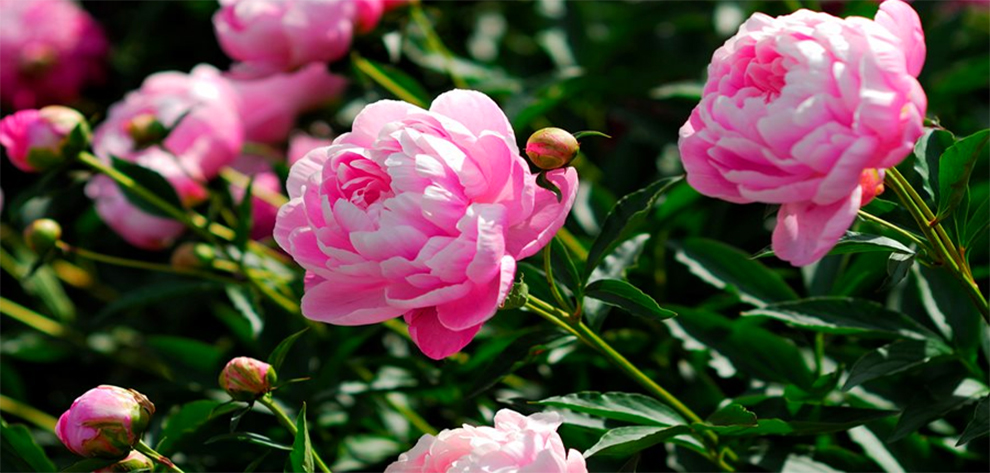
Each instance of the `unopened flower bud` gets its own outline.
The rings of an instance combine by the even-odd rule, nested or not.
[[[579,143],[573,135],[563,129],[552,127],[540,129],[529,137],[525,150],[527,155],[534,164],[541,169],[548,170],[562,168],[568,165],[575,157],[579,149]]]
[[[71,159],[88,145],[90,132],[84,116],[71,108],[60,106],[49,106],[38,110],[32,109],[20,111],[4,118],[0,123],[0,144],[6,147],[12,163],[21,170],[28,172],[37,172],[49,169]]]
[[[94,470],[94,473],[113,473],[139,471],[153,471],[154,467],[154,462],[146,456],[134,449],[127,457],[117,462],[106,467]]]
[[[870,168],[863,171],[860,177],[860,186],[862,190],[861,207],[867,204],[884,191],[884,184],[883,184],[885,173],[883,169]]]
[[[126,131],[134,141],[134,144],[137,149],[141,149],[158,144],[168,136],[168,130],[162,123],[158,121],[156,115],[149,113],[144,113],[136,116],[129,121],[125,126]]]
[[[56,435],[69,450],[78,455],[89,457],[116,458],[128,453],[139,440],[147,428],[155,411],[154,405],[145,396],[134,390],[107,385],[102,385],[88,391],[74,401],[72,405],[59,419],[56,425]]]
[[[277,376],[273,367],[266,363],[249,357],[238,357],[229,361],[219,376],[219,385],[234,399],[240,401],[252,401],[271,391],[277,380]]]
[[[60,224],[52,219],[39,219],[32,222],[24,231],[24,239],[29,248],[37,254],[41,255],[47,252],[54,247],[61,237],[62,231]]]
[[[196,269],[205,267],[210,265],[215,258],[215,253],[212,247],[203,243],[186,242],[177,247],[171,255],[170,262],[173,268],[180,269]]]

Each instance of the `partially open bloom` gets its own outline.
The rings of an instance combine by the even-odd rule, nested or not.
[[[154,465],[153,461],[143,454],[134,450],[123,459],[106,467],[94,470],[94,473],[116,473],[136,471],[153,471]]]
[[[397,461],[387,467],[385,473],[509,472],[530,473],[584,473],[588,472],[583,456],[574,449],[566,449],[557,431],[563,419],[558,413],[550,412],[525,416],[508,409],[502,409],[496,414],[493,427],[474,427],[466,424],[461,428],[444,430],[435,436],[426,433],[411,450],[400,455]]]
[[[107,119],[95,130],[93,146],[96,155],[105,160],[115,157],[130,161],[158,172],[170,182],[184,204],[193,205],[202,201],[206,196],[205,183],[239,155],[243,139],[243,129],[238,113],[238,100],[232,88],[215,68],[199,65],[189,74],[174,72],[158,73],[148,77],[139,90],[128,94],[123,101],[111,106]],[[131,244],[147,249],[162,249],[182,232],[182,225],[175,221],[148,214],[129,203],[113,182],[104,176],[96,176],[87,186],[86,193],[96,201],[97,211],[105,222]]]
[[[248,357],[237,357],[228,362],[219,377],[219,384],[233,399],[241,401],[252,401],[269,392],[274,386],[277,380],[275,370],[267,363]]]
[[[39,110],[31,109],[19,111],[4,118],[0,123],[0,142],[6,149],[12,163],[21,170],[28,172],[38,172],[52,167],[74,157],[67,155],[81,150],[89,136],[89,128],[85,118],[78,111],[62,106],[48,106]],[[78,126],[80,129],[79,142],[70,143],[71,134]]]
[[[805,10],[775,18],[756,13],[713,56],[702,99],[680,131],[679,147],[690,184],[703,194],[737,203],[761,202],[781,205],[773,238],[773,250],[781,258],[797,266],[811,264],[825,255],[854,221],[858,209],[876,194],[876,186],[867,190],[860,182],[902,161],[922,132],[927,99],[916,78],[925,60],[924,38],[918,15],[901,0],[888,0],[882,4],[874,20],[856,17],[843,19]]]
[[[546,177],[562,191],[562,202],[551,192],[537,186],[525,160],[521,157],[509,121],[492,100],[480,92],[457,90],[440,95],[427,111],[404,102],[384,100],[367,106],[355,119],[352,132],[338,136],[330,147],[313,150],[292,167],[287,185],[291,201],[280,209],[274,234],[276,240],[307,272],[302,311],[308,318],[340,325],[374,324],[403,314],[413,340],[427,356],[438,360],[462,349],[495,312],[511,288],[518,260],[530,256],[546,245],[563,223],[577,193],[577,174],[572,168],[549,171]]]
[[[572,134],[560,128],[548,127],[534,132],[527,141],[525,150],[527,155],[534,164],[541,169],[547,170],[560,168],[568,165],[576,156],[580,148],[578,141]]]
[[[88,391],[74,401],[70,408],[60,417],[55,427],[56,435],[69,450],[78,455],[89,457],[113,458],[123,456],[138,442],[147,428],[155,409],[153,404],[143,395],[135,390],[106,385],[102,385]]]
[[[0,0],[0,102],[16,109],[23,109],[52,104],[64,104],[75,100],[84,85],[102,79],[104,58],[107,52],[108,44],[101,28],[83,9],[70,0]]]

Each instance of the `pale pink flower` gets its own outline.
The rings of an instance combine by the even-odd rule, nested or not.
[[[154,405],[143,395],[135,390],[106,385],[102,385],[88,391],[75,400],[69,409],[60,416],[55,427],[55,433],[65,446],[75,454],[87,457],[113,458],[123,456],[140,440],[155,411]]]
[[[19,111],[4,118],[0,123],[0,142],[7,150],[7,155],[15,166],[26,172],[36,172],[48,169],[74,157],[66,154],[72,132],[78,127],[82,127],[78,143],[72,143],[81,150],[86,144],[84,140],[88,139],[89,129],[85,119],[78,111],[62,106],[47,106],[40,110],[30,109]]]
[[[859,208],[870,199],[860,185],[861,174],[894,166],[909,154],[915,141],[922,133],[927,97],[916,79],[925,59],[925,44],[919,18],[910,6],[898,0],[884,1],[874,21],[857,17],[843,19],[805,10],[775,18],[757,12],[739,28],[739,32],[714,53],[701,102],[681,129],[679,146],[689,183],[703,194],[737,203],[759,202],[781,204],[773,239],[773,249],[779,257],[797,266],[807,265],[823,257],[851,225]]]
[[[150,168],[160,173],[172,184],[183,203],[188,206],[201,202],[207,195],[204,184],[240,154],[243,138],[243,129],[238,113],[238,100],[233,89],[217,70],[210,66],[200,65],[189,74],[174,72],[161,72],[148,77],[139,90],[129,93],[123,101],[111,106],[106,120],[95,130],[93,144],[94,153],[102,159],[119,158]],[[116,187],[105,178],[97,178],[87,185],[87,194],[96,201],[96,208],[102,219],[130,243],[146,249],[160,249],[168,245],[182,230],[177,222],[148,214],[130,204]]]
[[[109,46],[101,28],[81,7],[68,0],[0,0],[0,101],[17,109],[31,108],[51,104],[64,104],[75,100],[82,86],[103,79],[104,60]]]
[[[241,79],[233,74],[230,81],[239,99],[239,109],[245,132],[246,141],[266,143],[276,143],[285,141],[297,118],[302,113],[316,109],[340,95],[347,83],[343,77],[329,73],[325,64],[313,62],[294,73],[278,73],[259,79]]]
[[[562,422],[560,414],[552,412],[524,416],[507,408],[496,413],[493,427],[474,427],[466,424],[461,428],[443,430],[436,436],[425,434],[411,450],[400,455],[397,461],[387,467],[385,473],[457,473],[480,472],[517,473],[584,473],[588,472],[583,456],[574,449],[567,450],[556,430]]]
[[[293,69],[314,62],[326,63],[342,58],[349,50],[354,30],[358,9],[356,0],[220,0],[221,9],[212,18],[221,48],[233,59],[242,63],[235,65],[234,70],[241,74],[256,77]]]
[[[547,177],[563,191],[561,203],[553,193],[537,186],[525,160],[521,157],[508,119],[492,100],[480,92],[457,90],[440,95],[427,111],[404,102],[385,100],[369,105],[354,119],[353,131],[337,137],[330,147],[313,150],[292,167],[287,184],[291,201],[280,209],[274,235],[277,242],[308,272],[301,311],[309,318],[338,325],[371,325],[403,314],[414,342],[428,356],[438,360],[462,349],[496,311],[512,286],[517,261],[534,254],[546,244],[563,224],[577,192],[577,175],[573,168],[550,171]]]

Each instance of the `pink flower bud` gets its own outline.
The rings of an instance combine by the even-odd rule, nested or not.
[[[50,219],[39,219],[32,222],[24,231],[24,239],[30,249],[36,253],[42,255],[55,246],[62,234],[62,229],[58,222]]]
[[[38,110],[24,110],[8,116],[0,122],[0,144],[6,147],[12,163],[20,169],[27,172],[39,172],[53,167],[68,159],[74,158],[73,154],[83,148],[89,135],[89,128],[84,117],[78,112],[70,108],[59,106],[49,106]],[[73,137],[73,132],[77,127],[81,127],[82,134]]]
[[[151,418],[155,411],[154,405],[143,395],[135,390],[106,385],[102,385],[88,391],[74,401],[72,405],[59,419],[56,425],[56,435],[70,451],[81,456],[111,458],[123,456],[137,443],[148,426]]]
[[[568,165],[576,156],[579,149],[579,144],[576,138],[568,132],[560,128],[548,127],[533,133],[528,140],[525,151],[530,160],[540,169],[549,170],[562,168]]]
[[[124,127],[130,137],[133,139],[135,148],[139,149],[143,149],[153,145],[158,145],[165,139],[168,134],[167,128],[151,113],[143,113],[135,116],[125,123]]]
[[[277,381],[275,370],[267,363],[248,357],[238,357],[229,361],[219,376],[219,384],[233,399],[240,401],[252,401],[269,392]]]
[[[154,465],[153,461],[138,451],[134,450],[126,457],[115,463],[100,469],[94,470],[94,473],[113,473],[120,472],[143,471],[153,471]]]

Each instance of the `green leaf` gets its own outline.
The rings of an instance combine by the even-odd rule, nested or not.
[[[63,472],[76,472],[80,473],[85,472],[93,472],[103,468],[105,468],[121,460],[118,459],[88,458],[76,462],[60,471]],[[57,471],[53,469],[48,470],[36,470],[39,471]],[[19,470],[23,472],[28,470]]]
[[[624,281],[613,279],[601,279],[592,283],[585,288],[585,295],[622,309],[633,315],[655,320],[660,320],[677,316],[675,312],[660,307],[654,299],[629,283]]]
[[[611,252],[616,246],[630,237],[639,223],[643,220],[650,210],[659,200],[662,195],[681,181],[681,177],[660,179],[640,190],[627,195],[617,202],[604,221],[601,231],[590,247],[584,271],[585,279],[589,276],[605,256]]]
[[[298,339],[300,337],[310,329],[306,328],[289,336],[282,340],[271,353],[268,358],[268,363],[278,372],[289,350]]]
[[[279,450],[288,451],[292,452],[294,447],[278,443],[266,436],[260,434],[249,432],[231,432],[231,433],[214,436],[204,442],[204,444],[211,444],[216,442],[233,440],[266,447]]]
[[[315,471],[312,447],[309,436],[305,417],[306,413],[306,405],[304,402],[297,417],[296,422],[297,432],[292,446],[292,450],[289,457],[292,472],[300,472],[311,473]]]
[[[241,201],[237,206],[237,218],[233,243],[235,247],[243,253],[250,238],[253,224],[253,213],[252,208],[254,199],[252,195],[254,182],[254,176],[251,176],[245,189]]]
[[[583,286],[583,280],[565,245],[556,236],[550,241],[551,257],[551,265],[554,277],[579,297],[582,292]]]
[[[967,248],[974,242],[981,232],[987,231],[990,220],[990,200],[984,198],[966,224],[964,235],[960,242],[960,247]]]
[[[922,305],[935,325],[946,338],[950,340],[956,351],[965,356],[971,356],[978,350],[980,333],[985,327],[975,306],[960,283],[943,268],[931,268],[917,265],[912,268],[912,274]]]
[[[680,244],[676,252],[676,259],[687,266],[692,273],[715,287],[737,294],[742,301],[756,306],[762,306],[776,302],[797,299],[798,294],[785,283],[782,277],[736,248],[714,240],[698,238],[690,238]]]
[[[368,77],[401,100],[426,109],[430,102],[430,95],[422,85],[406,73],[394,67],[366,59],[355,53],[351,53],[351,61],[354,68],[362,74]]]
[[[538,401],[533,404],[545,405],[570,409],[574,411],[611,419],[644,425],[666,427],[685,423],[684,419],[672,409],[653,398],[639,394],[616,392],[601,393],[588,391],[553,397]]]
[[[842,389],[846,391],[862,383],[881,377],[898,373],[926,363],[935,357],[952,354],[951,349],[942,341],[935,339],[928,339],[924,340],[907,340],[897,341],[868,353],[859,359],[850,370],[847,380]]]
[[[649,234],[640,232],[617,246],[601,261],[588,278],[589,284],[601,279],[625,279],[628,268],[636,264],[650,238]],[[584,298],[582,306],[582,313],[588,324],[594,330],[599,330],[608,312],[609,305],[594,299]]]
[[[509,375],[533,361],[541,353],[546,352],[546,345],[566,336],[563,332],[555,328],[524,331],[516,335],[496,337],[475,351],[468,363],[463,368],[464,374],[471,374],[468,378],[469,383],[464,384],[468,399],[488,390]]]
[[[706,422],[713,425],[740,425],[753,426],[757,425],[757,416],[740,404],[732,403],[718,410],[707,418]]]
[[[773,397],[764,399],[747,407],[746,411],[754,415],[756,423],[717,425],[710,421],[691,424],[696,431],[711,431],[723,436],[803,435],[813,435],[847,430],[855,426],[896,414],[896,411],[805,404],[788,402],[782,398]],[[754,418],[746,416],[745,420],[751,422]],[[745,419],[741,416],[737,415],[732,418]]]
[[[888,289],[895,286],[909,274],[915,260],[916,255],[912,254],[906,254],[894,252],[889,255],[887,262],[887,276],[880,290]]]
[[[56,471],[55,465],[48,458],[41,447],[35,442],[26,426],[19,424],[9,425],[5,422],[0,422],[0,450],[3,454],[2,458],[5,465],[4,471],[26,471],[47,472]]]
[[[224,287],[220,284],[212,281],[179,280],[165,283],[159,282],[153,283],[132,289],[117,299],[103,307],[94,317],[94,319],[101,320],[112,315],[123,311],[145,307],[156,303],[190,297],[205,298],[204,293],[216,291]]]
[[[240,407],[233,403],[223,403],[212,400],[198,400],[180,406],[177,410],[166,419],[161,435],[162,439],[155,449],[164,455],[168,456],[175,452],[176,445],[181,441],[183,437],[196,431],[211,420],[224,416],[228,413],[236,410]]]
[[[200,373],[212,374],[216,372],[222,355],[221,351],[215,346],[193,339],[175,336],[153,335],[146,338],[146,345],[155,351],[171,366],[192,369]]]
[[[839,240],[828,255],[845,254],[849,254],[880,251],[885,252],[894,252],[914,255],[915,252],[898,241],[887,237],[879,236],[848,231]],[[771,247],[768,247],[753,256],[753,258],[761,258],[775,255]]]
[[[972,420],[966,427],[956,445],[958,447],[974,439],[990,434],[990,396],[984,396],[979,402],[975,409],[974,416]]]
[[[162,200],[178,209],[184,208],[181,201],[172,185],[159,173],[151,169],[116,157],[112,157],[112,164],[114,168],[134,180],[137,184],[146,189]],[[122,186],[118,186],[127,200],[143,211],[151,215],[171,219],[171,216],[130,189]]]
[[[934,202],[939,201],[939,187],[937,182],[939,174],[939,162],[943,153],[956,141],[952,133],[944,129],[926,128],[923,136],[916,142],[914,150],[914,169],[921,178],[923,188]]]
[[[743,312],[743,316],[763,316],[780,320],[796,327],[813,331],[837,334],[872,334],[917,339],[935,338],[936,336],[906,315],[886,309],[881,305],[870,300],[844,297],[833,297],[816,297],[780,303]]]
[[[904,438],[935,420],[943,417],[952,411],[961,407],[971,400],[966,396],[950,395],[944,396],[920,396],[911,401],[904,409],[893,431],[887,439],[888,443],[895,442]]]
[[[607,431],[596,444],[584,452],[583,456],[587,458],[594,455],[611,456],[629,456],[662,442],[670,438],[691,431],[685,424],[671,427],[635,426],[618,427]]]
[[[230,284],[225,287],[226,294],[237,311],[249,323],[251,331],[252,338],[257,339],[263,328],[262,312],[258,295],[253,289],[243,286]]]
[[[942,154],[939,163],[938,177],[939,191],[938,209],[935,222],[943,221],[959,204],[963,199],[969,186],[969,180],[978,157],[990,138],[990,128],[973,134],[958,141]]]

